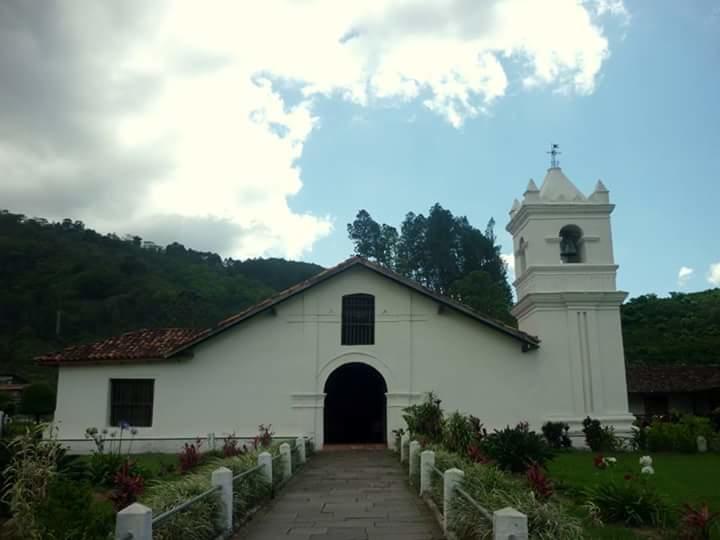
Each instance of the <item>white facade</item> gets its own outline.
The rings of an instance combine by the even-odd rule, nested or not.
[[[109,427],[109,388],[111,379],[155,379],[152,427],[140,428],[138,438],[171,439],[164,442],[135,442],[134,450],[178,450],[182,441],[211,433],[253,437],[259,423],[270,424],[278,436],[313,435],[318,446],[324,442],[325,383],[335,369],[349,363],[363,363],[380,372],[386,384],[386,440],[392,442],[392,429],[403,427],[402,408],[421,400],[426,392],[436,391],[447,413],[456,410],[478,416],[487,428],[498,428],[524,420],[537,430],[547,420],[567,420],[575,427],[588,414],[625,428],[629,420],[618,306],[625,295],[615,290],[609,215],[612,208],[605,195],[588,203],[534,201],[540,193],[528,192],[522,205],[514,205],[509,230],[514,235],[516,255],[526,260],[516,282],[519,301],[514,311],[522,330],[541,339],[540,348],[530,349],[518,339],[377,271],[362,261],[192,347],[190,355],[139,362],[108,365],[60,366],[56,418],[61,439],[82,439],[86,427]],[[375,337],[373,345],[341,346],[341,297],[356,293],[371,294],[375,299]],[[557,231],[568,222],[583,228],[587,263],[559,265]],[[79,441],[70,445],[79,451],[90,450],[90,444]]]

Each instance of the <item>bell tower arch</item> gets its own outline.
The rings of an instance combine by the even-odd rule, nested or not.
[[[598,180],[593,192],[586,197],[567,177],[554,159],[539,189],[531,179],[521,200],[513,203],[507,228],[513,238],[516,274],[515,286],[518,300],[513,312],[521,330],[541,337],[540,355],[544,369],[556,370],[559,388],[555,389],[560,397],[554,414],[546,420],[567,421],[577,434],[584,416],[592,416],[615,426],[618,431],[628,431],[633,419],[628,410],[624,357],[619,309],[627,294],[616,289],[617,265],[614,260],[610,217],[614,207],[610,202],[608,189]]]

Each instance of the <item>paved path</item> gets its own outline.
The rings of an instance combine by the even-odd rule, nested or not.
[[[285,486],[267,509],[262,511],[236,536],[236,540],[266,540],[284,538],[295,540],[434,540],[443,538],[441,530],[425,505],[408,487],[406,477],[395,457],[386,450],[355,450],[351,451],[320,452],[313,455],[304,469]]]

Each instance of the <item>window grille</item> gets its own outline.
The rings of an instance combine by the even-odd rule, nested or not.
[[[152,427],[154,392],[154,379],[111,379],[111,395],[110,426],[119,426],[121,422],[126,422],[134,427]]]
[[[367,294],[353,294],[342,297],[342,330],[341,341],[342,345],[370,345],[374,344],[374,325],[375,323],[374,296]]]

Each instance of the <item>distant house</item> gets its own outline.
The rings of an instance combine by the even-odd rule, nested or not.
[[[628,367],[626,375],[629,397],[629,406],[632,413],[639,415],[665,414],[673,410],[681,412],[704,415],[720,406],[720,365],[666,365],[658,366]]]
[[[0,376],[0,393],[5,393],[11,395],[15,400],[19,400],[23,390],[29,385],[29,381],[14,374],[2,373]]]

